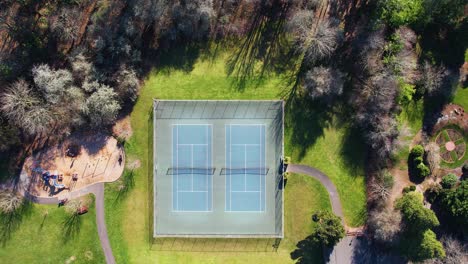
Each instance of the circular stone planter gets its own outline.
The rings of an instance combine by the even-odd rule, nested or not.
[[[440,149],[440,154],[441,158],[445,163],[450,164],[454,164],[464,159],[466,150],[466,145],[464,137],[461,131],[455,128],[451,127],[445,127],[439,131],[436,137],[435,142],[439,145]]]

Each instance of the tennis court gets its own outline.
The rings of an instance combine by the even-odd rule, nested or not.
[[[156,100],[153,107],[154,115],[154,171],[153,180],[154,214],[153,233],[156,237],[283,237],[283,188],[281,162],[283,155],[283,101],[245,101],[235,100],[231,101],[189,100]]]
[[[230,124],[226,126],[226,207],[226,211],[250,211],[252,212],[265,210],[265,177],[267,170],[265,156],[265,125],[261,124]]]
[[[212,178],[211,169],[212,165],[211,148],[211,139],[212,131],[210,125],[181,125],[177,124],[173,126],[173,167],[172,171],[173,183],[173,211],[211,211],[212,199]]]

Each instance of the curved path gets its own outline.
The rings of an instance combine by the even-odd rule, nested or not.
[[[331,181],[328,176],[319,170],[308,166],[304,165],[289,164],[287,168],[288,172],[303,174],[311,177],[319,181],[326,189],[329,195],[331,202],[332,210],[334,214],[340,217],[344,226],[344,218],[342,206],[339,197],[337,190],[335,186]],[[326,252],[325,256],[326,258],[328,254],[328,258],[325,263],[341,264],[352,263],[353,253],[354,246],[356,245],[356,240],[354,240],[352,236],[346,236],[328,252]]]
[[[317,169],[304,165],[291,164],[287,167],[287,171],[295,173],[304,174],[314,178],[318,180],[326,189],[329,195],[331,202],[333,213],[341,218],[343,225],[344,223],[344,217],[342,208],[338,193],[336,188],[327,175]]]
[[[65,198],[72,199],[86,195],[91,193],[95,195],[96,214],[96,218],[98,233],[102,248],[106,259],[106,263],[111,264],[115,264],[116,262],[112,252],[109,239],[107,234],[107,230],[105,222],[104,209],[104,183],[97,183],[75,191],[74,191],[62,196]],[[59,201],[57,197],[39,197],[28,195],[28,197],[31,201],[42,204],[58,204]]]

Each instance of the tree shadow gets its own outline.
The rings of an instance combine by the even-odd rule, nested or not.
[[[368,240],[362,237],[358,237],[353,239],[353,249],[351,263],[365,263],[388,264],[399,264],[408,263],[400,256],[398,256],[389,251],[383,249],[373,244]]]
[[[292,6],[292,2],[276,0],[272,1],[262,0],[254,12],[255,16],[252,19],[246,36],[240,46],[231,56],[228,60],[226,67],[228,76],[233,77],[232,85],[238,90],[243,91],[249,83],[255,80],[258,85],[263,81],[266,73],[275,69],[276,65],[283,67],[291,62],[291,56],[286,56],[290,50],[287,39],[284,33],[284,26],[287,20],[289,11]]]
[[[297,261],[295,262],[299,264],[318,263],[323,263],[323,249],[321,245],[317,242],[312,239],[312,236],[309,236],[304,239],[300,241],[296,244],[296,249],[290,253],[291,259]]]
[[[78,213],[74,213],[68,217],[64,220],[62,224],[63,228],[62,239],[64,243],[67,243],[75,238],[76,238],[80,231],[82,223],[82,219]]]
[[[23,202],[22,206],[15,211],[8,213],[0,213],[0,245],[5,246],[7,242],[11,239],[12,234],[19,228],[24,218],[30,215],[33,207],[33,203],[26,199]]]
[[[344,120],[339,122],[346,124],[345,133],[342,139],[340,151],[340,154],[342,157],[346,167],[352,177],[363,176],[364,167],[366,156],[366,144],[363,138],[362,139],[362,134],[358,128],[354,126],[347,126],[348,122]]]
[[[304,96],[294,96],[294,98],[290,99],[287,104],[286,113],[287,117],[285,121],[289,131],[291,144],[295,149],[299,150],[298,157],[300,161],[305,155],[308,149],[315,144],[318,138],[324,134],[324,128],[329,127],[333,114],[328,108]]]

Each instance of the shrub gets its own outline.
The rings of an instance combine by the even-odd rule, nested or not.
[[[415,160],[413,160],[416,165],[423,163],[423,157],[422,156],[418,156],[413,159]]]
[[[391,26],[396,28],[403,25],[422,24],[426,18],[428,17],[424,16],[425,12],[424,7],[424,0],[385,0],[380,2],[380,10],[381,18],[387,22]]]
[[[410,192],[405,194],[400,198],[396,200],[395,208],[400,210],[402,214],[404,220],[409,230],[416,231],[422,231],[438,226],[440,224],[434,212],[431,210],[423,206],[423,196],[419,193],[414,192]]]
[[[416,186],[415,185],[411,185],[410,187],[409,185],[409,190],[411,191],[415,191],[416,190]]]
[[[411,191],[409,186],[407,186],[403,188],[402,192],[405,194],[410,192]]]
[[[332,246],[336,244],[339,240],[345,236],[345,231],[343,226],[339,217],[330,212],[326,211],[321,211],[314,214],[312,218],[317,223],[317,227],[312,235],[312,239],[317,242],[321,243],[326,246]]]
[[[3,213],[7,214],[12,213],[19,209],[22,205],[24,201],[23,196],[22,198],[19,194],[12,191],[3,191],[1,192],[0,193],[0,211]]]
[[[450,188],[454,187],[458,180],[458,177],[455,175],[451,173],[448,174],[442,178],[441,185],[443,188],[448,189],[452,189]]]
[[[422,157],[424,154],[424,149],[422,145],[417,145],[415,146],[411,149],[411,150],[410,154],[414,157]]]
[[[430,169],[423,163],[419,163],[421,164],[418,164],[416,168],[418,172],[418,176],[422,178],[424,178],[430,175]]]
[[[405,105],[409,103],[413,100],[413,96],[415,93],[415,86],[404,82],[400,82],[399,85],[400,89],[399,93],[398,102],[400,105]]]

